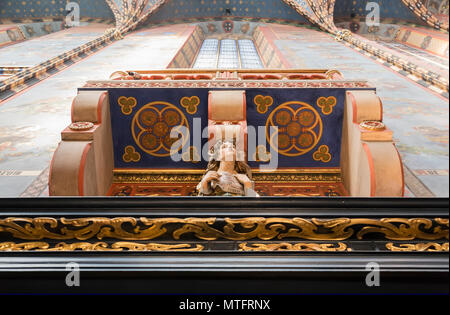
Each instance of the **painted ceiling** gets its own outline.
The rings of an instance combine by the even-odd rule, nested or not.
[[[156,13],[149,18],[149,22],[159,23],[172,20],[174,21],[186,19],[197,19],[206,20],[209,18],[225,17],[236,18],[252,18],[267,19],[281,21],[285,20],[305,23],[309,22],[304,17],[300,15],[291,7],[282,1],[278,0],[188,0],[174,1],[172,0],[163,5]]]
[[[0,18],[22,19],[31,18],[61,18],[64,14],[66,5],[69,1],[65,0],[0,0]],[[114,17],[105,0],[69,0],[72,2],[77,2],[80,6],[80,14],[82,17],[113,19]]]
[[[302,23],[308,21],[283,1],[277,0],[169,0],[155,13],[150,17],[149,22],[155,23],[187,19],[205,19],[229,16],[236,17],[257,18],[294,21]],[[67,0],[0,0],[0,18],[14,18],[18,19],[29,18],[46,18],[50,17],[57,18],[63,16]],[[114,15],[105,0],[69,0],[80,4],[81,17],[113,19]],[[404,20],[415,21],[416,17],[401,1],[385,0],[369,0],[371,1],[380,3],[382,18],[393,18]],[[351,13],[364,14],[367,0],[336,0],[335,17],[344,18],[350,17]],[[123,0],[110,0],[120,8]],[[154,0],[146,3],[148,9],[154,2]]]
[[[349,19],[353,13],[359,16],[364,16],[367,14],[366,7],[368,2],[375,2],[379,4],[380,8],[380,19],[395,19],[404,21],[408,21],[417,22],[417,18],[411,10],[407,9],[402,1],[384,0],[337,0],[335,8],[335,18]]]
[[[445,11],[448,20],[448,0],[0,0],[0,19],[26,19],[49,18],[62,18],[65,14],[65,7],[68,2],[74,2],[79,3],[81,18],[88,18],[115,19],[118,27],[134,24],[133,28],[146,23],[168,23],[182,21],[189,21],[230,18],[261,19],[271,22],[281,22],[312,23],[327,31],[335,32],[333,19],[348,19],[353,15],[361,17],[367,15],[366,6],[368,2],[377,2],[380,6],[381,18],[418,23],[423,20],[433,27],[448,30],[448,21],[443,23],[436,11]]]

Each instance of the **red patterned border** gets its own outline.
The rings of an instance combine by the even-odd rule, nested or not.
[[[365,81],[335,81],[321,80],[313,81],[309,80],[299,81],[232,81],[229,80],[225,81],[170,81],[133,81],[112,81],[89,81],[84,85],[82,89],[101,88],[373,88]]]

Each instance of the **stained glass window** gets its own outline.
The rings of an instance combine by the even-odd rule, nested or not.
[[[252,40],[248,39],[235,40],[233,39],[225,39],[221,40],[215,39],[206,39],[203,43],[197,58],[192,68],[203,69],[258,69],[263,68],[263,64]]]
[[[244,39],[238,41],[239,50],[241,62],[241,68],[246,69],[254,69],[263,68],[263,66],[260,58],[258,53],[252,40]]]
[[[201,68],[205,69],[212,68],[216,68],[217,64],[217,53],[220,41],[216,39],[206,39],[203,43],[196,61],[193,67],[194,68]]]

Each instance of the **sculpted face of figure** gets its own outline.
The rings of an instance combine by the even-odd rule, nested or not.
[[[221,145],[220,150],[219,158],[220,156],[220,161],[235,162],[236,160],[236,150],[234,146],[231,142],[225,142]]]

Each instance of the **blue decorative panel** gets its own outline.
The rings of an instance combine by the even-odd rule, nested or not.
[[[183,126],[189,129],[190,133],[189,143],[184,145],[189,147],[194,145],[194,119],[199,117],[200,127],[200,133],[208,124],[208,89],[111,89],[109,92],[110,98],[115,160],[115,168],[149,168],[156,169],[160,168],[199,169],[205,169],[207,162],[203,161],[198,163],[180,161],[176,162],[172,159],[170,149],[173,143],[170,137],[170,131],[179,126]],[[207,139],[201,139],[202,147],[207,143]],[[196,156],[202,152],[193,152]]]
[[[207,138],[202,138],[198,144],[200,132],[208,126],[208,88],[148,88],[118,88],[109,90],[115,159],[115,168],[126,169],[146,168],[157,169],[205,169],[207,162],[203,159],[201,150],[189,148],[200,144],[203,149],[207,143]],[[262,129],[261,136],[248,149],[248,159],[251,166],[255,168],[267,162],[259,156],[262,145],[264,153],[278,156],[278,168],[334,168],[340,166],[340,161],[345,95],[346,88],[307,88],[299,89],[293,88],[285,89],[267,88],[261,89],[246,89],[247,119],[249,128],[255,130],[254,134],[258,136],[258,127]],[[190,149],[186,160],[176,161],[172,159],[170,150],[174,140],[170,140],[170,130],[183,126],[190,130],[190,139],[186,139],[184,146]],[[279,129],[273,137],[269,136],[271,126]],[[194,121],[199,118],[198,130],[195,135]],[[193,156],[201,158],[201,162],[191,162]]]
[[[266,139],[258,139],[258,143],[266,143],[266,151],[278,152],[278,166],[290,168],[317,167],[327,168],[340,166],[340,159],[345,93],[345,89],[248,89],[247,94],[247,120],[249,126],[266,126]],[[270,127],[278,127],[278,133],[272,138],[267,136],[270,132]],[[249,162],[252,167],[258,167],[260,162]]]

